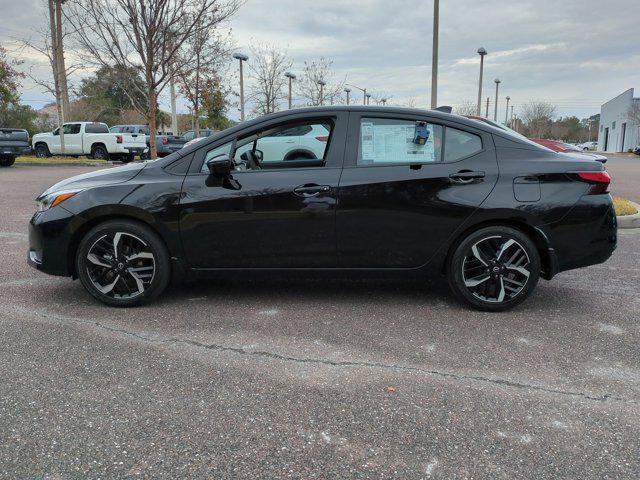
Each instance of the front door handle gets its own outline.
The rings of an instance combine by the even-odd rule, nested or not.
[[[331,191],[331,187],[327,185],[323,185],[307,184],[309,185],[304,185],[296,187],[293,191],[297,195],[303,197],[307,197],[316,196],[321,193],[325,193]]]
[[[485,177],[485,172],[479,171],[474,171],[464,170],[459,172],[451,174],[449,178],[459,183],[470,183],[477,179],[481,179]]]

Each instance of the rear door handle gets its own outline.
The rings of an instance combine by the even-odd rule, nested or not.
[[[480,179],[485,177],[485,172],[479,171],[459,171],[461,172],[454,173],[449,176],[449,178],[460,183],[469,183],[476,179]]]
[[[331,191],[331,187],[327,185],[317,185],[304,185],[296,187],[293,191],[297,195],[303,197],[307,197],[316,196],[321,193],[325,193]]]

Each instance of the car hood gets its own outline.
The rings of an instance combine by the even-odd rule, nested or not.
[[[82,190],[98,186],[102,186],[122,183],[132,179],[136,176],[147,166],[147,162],[137,162],[118,167],[105,169],[71,177],[55,184],[41,194],[37,199],[54,192],[68,190]]]
[[[574,152],[560,152],[561,155],[566,156],[580,160],[593,160],[598,161],[602,163],[607,163],[608,158],[602,155],[590,153]]]

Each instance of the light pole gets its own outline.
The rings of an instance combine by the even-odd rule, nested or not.
[[[352,87],[363,92],[363,105],[366,105],[367,103],[367,89],[351,84],[346,84],[347,87]]]
[[[323,80],[320,80],[317,82],[320,87],[320,97],[319,102],[320,106],[322,106],[324,102],[324,87],[326,84],[327,83]]]
[[[477,109],[477,115],[480,116],[481,112],[483,78],[484,56],[488,54],[484,47],[480,47],[477,51],[481,58],[480,63],[479,86],[478,96]]]
[[[296,75],[290,72],[286,72],[285,75],[289,80],[288,101],[288,107],[290,111],[292,108],[292,81],[296,79]]]
[[[383,98],[380,100],[383,106],[386,106],[387,100],[386,98]]]
[[[514,117],[514,106],[512,103],[511,107],[511,111],[509,123],[509,127],[512,128]]]
[[[344,90],[346,93],[346,104],[349,105],[350,103],[350,97],[351,89],[349,88],[345,88]]]
[[[505,125],[508,125],[509,107],[510,96],[507,96],[506,98],[506,102],[505,121]]]
[[[370,105],[370,99],[372,95],[370,93],[366,93],[365,95],[366,101],[365,105]]]
[[[498,122],[497,121],[498,103],[498,99],[499,85],[501,82],[501,80],[497,78],[494,81],[496,85],[495,104],[494,117],[494,121]]]
[[[244,91],[243,68],[243,62],[248,61],[249,57],[247,55],[240,53],[235,53],[233,56],[234,59],[239,60],[240,68],[239,73],[240,71],[240,103],[241,117],[241,121],[244,122],[245,118],[245,104]]]
[[[437,108],[438,64],[439,32],[439,0],[434,0],[434,8],[433,31],[433,40],[432,63],[432,77],[431,100],[431,109]]]

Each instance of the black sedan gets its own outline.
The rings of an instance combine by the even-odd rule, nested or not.
[[[559,272],[605,262],[617,246],[617,225],[608,190],[610,179],[601,163],[556,153],[504,130],[443,112],[395,108],[355,107],[327,107],[295,110],[273,114],[230,128],[164,158],[81,175],[56,184],[38,197],[39,208],[30,222],[29,264],[47,273],[77,278],[94,297],[112,306],[134,306],[158,297],[172,280],[195,279],[230,272],[281,274],[308,272],[398,275],[447,280],[455,295],[475,308],[497,312],[517,305],[532,293],[540,277],[549,280]],[[303,141],[300,136],[311,129],[327,133]]]

